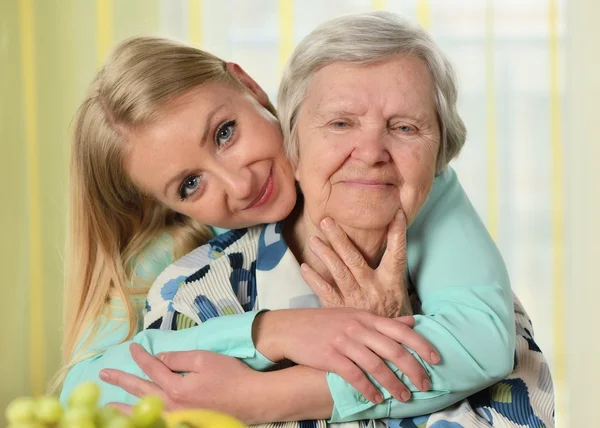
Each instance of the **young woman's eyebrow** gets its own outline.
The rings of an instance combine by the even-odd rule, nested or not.
[[[211,129],[211,124],[214,117],[218,112],[219,110],[223,109],[226,105],[225,103],[220,105],[211,111],[206,117],[206,119],[204,125],[204,131],[200,140],[200,143],[201,147],[204,146],[208,137],[209,130]]]

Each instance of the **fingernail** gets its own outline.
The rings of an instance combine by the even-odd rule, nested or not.
[[[327,217],[321,221],[321,226],[323,230],[328,230],[332,229],[333,225],[333,221],[331,218]]]
[[[422,384],[422,391],[424,392],[429,391],[430,387],[430,382],[426,379],[425,379]]]
[[[104,370],[101,370],[99,374],[100,379],[106,382],[108,382],[110,378],[109,373]]]
[[[404,402],[408,401],[410,398],[410,393],[407,391],[403,391],[401,395],[401,400]]]
[[[440,359],[440,357],[438,353],[434,352],[432,352],[430,356],[430,358],[433,364],[435,364],[439,363]]]
[[[380,393],[376,394],[374,398],[375,398],[375,403],[379,404],[380,403],[383,401],[383,397]]]
[[[162,361],[163,359],[164,354],[162,353],[158,353],[160,354],[156,354],[155,357],[156,358]]]

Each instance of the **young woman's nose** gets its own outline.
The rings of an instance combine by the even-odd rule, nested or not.
[[[241,200],[246,199],[252,196],[253,184],[252,175],[247,168],[240,168],[242,169],[223,170],[221,173],[222,179],[227,193],[230,197]]]

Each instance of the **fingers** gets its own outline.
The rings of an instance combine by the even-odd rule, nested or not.
[[[396,342],[404,345],[417,353],[422,359],[431,364],[438,364],[440,361],[440,356],[434,346],[428,341],[403,322],[400,322],[394,319],[388,319],[380,317],[375,322],[375,326],[376,330]],[[404,319],[412,317],[400,317]]]
[[[367,347],[379,357],[392,363],[418,388],[422,391],[428,391],[430,387],[430,381],[424,368],[414,356],[410,353],[401,345],[388,337],[381,335],[377,336],[370,334],[360,339]],[[398,377],[394,374],[389,369],[391,376],[386,375],[386,380],[396,388],[399,381]],[[396,399],[399,399],[392,392],[386,384],[385,386]],[[404,394],[404,391],[398,388],[397,393]],[[402,396],[402,401],[406,401],[406,397]],[[382,381],[377,379],[380,383]]]
[[[108,407],[112,407],[115,408],[125,415],[130,415],[130,414],[132,410],[132,406],[116,402],[111,402],[107,404]]]
[[[327,217],[320,222],[321,230],[322,230],[334,250],[351,272],[356,280],[360,283],[365,271],[370,269],[364,258],[339,225],[332,219]]]
[[[150,379],[164,390],[168,390],[176,382],[180,381],[182,376],[177,374],[173,373],[171,369],[164,364],[161,360],[151,355],[139,344],[134,343],[130,345],[130,351],[133,358],[136,363]]]
[[[381,385],[390,392],[395,399],[402,402],[408,401],[411,395],[408,389],[399,378],[395,375],[382,358],[386,358],[383,355],[374,353],[371,349],[358,341],[353,341],[346,344],[344,351],[345,355],[361,367],[364,371],[368,373]],[[381,338],[386,339],[385,337],[380,335]],[[396,344],[399,347],[403,349],[400,345]],[[373,337],[371,334],[367,336]]]
[[[388,229],[387,246],[380,265],[385,271],[394,276],[399,275],[398,277],[403,279],[406,263],[406,219],[404,213],[400,210],[399,210],[390,225]]]
[[[100,378],[105,382],[121,388],[127,392],[137,397],[142,397],[151,394],[162,396],[162,391],[158,386],[151,382],[128,373],[113,369],[105,369],[100,372]]]
[[[343,301],[338,294],[337,289],[332,286],[326,281],[315,271],[305,263],[303,263],[300,268],[301,274],[303,278],[317,296],[324,307],[339,307],[343,306]]]
[[[373,384],[362,370],[351,360],[339,354],[339,358],[331,358],[331,365],[335,368],[335,372],[353,387],[368,400],[376,404],[383,402],[383,397],[377,387]]]
[[[415,320],[413,316],[402,316],[400,317],[394,318],[394,320],[402,323],[411,328],[414,328],[415,324]]]
[[[319,238],[314,236],[309,239],[309,245],[311,250],[321,261],[325,265],[332,275],[342,295],[349,295],[359,288],[359,286],[349,269],[335,252]]]

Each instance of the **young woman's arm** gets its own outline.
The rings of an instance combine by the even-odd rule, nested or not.
[[[96,335],[89,352],[92,356],[74,364],[68,371],[61,394],[61,400],[65,401],[73,389],[82,382],[90,380],[98,382],[101,388],[101,404],[113,401],[132,403],[138,399],[121,389],[100,381],[99,374],[103,368],[117,368],[126,372],[145,378],[144,374],[132,359],[129,349],[130,343],[138,343],[153,354],[169,351],[180,351],[192,349],[209,350],[240,359],[253,369],[265,370],[274,364],[255,349],[252,339],[252,324],[258,312],[250,312],[237,315],[215,318],[195,327],[178,331],[156,330],[147,330],[137,333],[130,341],[123,341],[127,333],[128,327],[125,322],[114,319],[110,320],[105,317],[101,322],[102,328]]]

